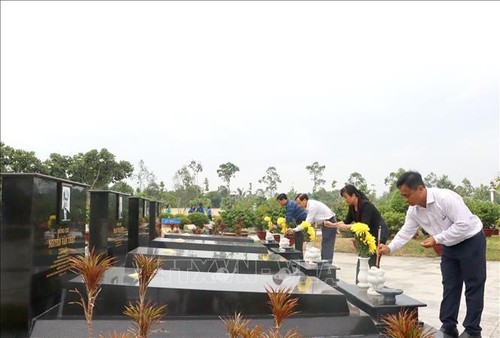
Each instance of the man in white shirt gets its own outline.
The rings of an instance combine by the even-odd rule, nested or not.
[[[445,337],[458,337],[462,338],[475,337],[481,337],[480,321],[484,305],[484,290],[486,278],[486,241],[482,224],[478,217],[472,214],[459,195],[449,189],[426,188],[420,174],[410,171],[403,174],[398,180],[396,184],[402,196],[410,206],[407,212],[404,225],[388,245],[380,244],[378,248],[378,254],[388,254],[400,248],[407,243],[421,226],[431,236],[420,244],[428,248],[438,243],[442,244],[441,265],[443,293],[440,310],[441,329]],[[463,284],[464,284],[467,309],[463,324],[465,331],[458,336],[457,321]]]
[[[337,232],[337,228],[330,228],[323,226],[324,221],[327,220],[334,223],[336,222],[335,213],[322,202],[315,200],[309,199],[307,194],[300,194],[296,197],[296,201],[299,206],[307,211],[307,216],[306,221],[315,226],[321,226],[322,233],[321,254],[321,260],[327,260],[332,263],[334,251],[334,246]]]

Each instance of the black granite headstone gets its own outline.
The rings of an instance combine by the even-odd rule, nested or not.
[[[127,254],[125,267],[133,267],[133,258],[136,254],[140,254],[148,256],[156,256],[164,260],[162,268],[166,270],[196,271],[201,272],[223,272],[234,273],[257,274],[274,274],[283,269],[288,269],[290,274],[294,269],[293,263],[276,254],[261,254],[253,253],[205,251],[201,250],[168,249],[162,248],[138,247]]]
[[[7,336],[15,331],[20,336],[26,336],[30,331],[32,319],[60,302],[63,283],[69,278],[73,278],[74,274],[69,271],[69,256],[76,254],[84,254],[85,246],[86,185],[39,174],[2,174],[1,245],[1,323],[0,336]]]
[[[141,197],[130,197],[129,200],[128,244],[128,251],[132,250],[140,246],[148,246],[150,241],[149,226],[150,225],[149,218],[149,201]],[[147,209],[146,212],[145,205]]]
[[[96,253],[105,252],[110,256],[115,257],[117,265],[123,265],[128,248],[128,203],[129,195],[113,191],[103,190],[92,190],[90,193],[90,233],[89,248],[94,248]]]
[[[156,238],[151,243],[151,247],[176,249],[195,250],[221,251],[232,252],[263,253],[264,254],[268,253],[267,248],[260,243],[256,242],[251,243],[208,240],[195,240],[179,238]]]

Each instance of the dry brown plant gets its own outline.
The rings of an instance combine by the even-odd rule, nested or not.
[[[256,338],[261,337],[262,330],[262,326],[256,326],[252,329],[248,329],[249,320],[244,320],[241,313],[235,313],[234,317],[222,318],[224,317],[219,317],[222,321],[228,333],[231,338],[243,337],[244,338]]]
[[[381,322],[386,326],[384,330],[385,335],[390,338],[433,338],[435,334],[434,330],[430,329],[425,329],[424,325],[419,325],[417,317],[416,310],[410,311],[407,309],[403,309],[397,314],[391,315],[387,315],[381,318]]]
[[[167,305],[163,305],[159,306],[154,304],[150,301],[145,300],[147,289],[150,283],[159,271],[164,260],[155,256],[148,256],[139,254],[134,256],[133,263],[138,275],[139,287],[139,300],[134,303],[129,302],[129,304],[125,306],[124,314],[130,317],[133,321],[136,327],[130,331],[135,337],[142,338],[146,338],[153,332],[152,328],[158,324],[164,316],[163,312]]]
[[[78,304],[83,308],[85,317],[87,322],[88,333],[88,337],[93,337],[92,327],[93,309],[94,311],[95,302],[101,290],[100,286],[106,270],[114,264],[115,260],[113,257],[105,257],[106,253],[103,252],[96,255],[93,247],[88,255],[80,255],[69,257],[70,267],[71,271],[81,276],[85,285],[86,293],[86,299],[78,289],[71,290],[71,292],[76,292],[80,297],[80,301],[76,302],[71,302],[68,304]]]
[[[270,286],[265,288],[269,299],[268,303],[271,307],[272,312],[275,322],[275,327],[278,331],[280,329],[284,320],[289,317],[300,312],[292,310],[298,305],[298,298],[291,298],[291,287],[285,288],[279,288],[275,289]]]

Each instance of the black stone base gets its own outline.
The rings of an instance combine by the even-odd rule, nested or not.
[[[339,280],[335,288],[344,294],[349,302],[369,315],[374,320],[376,325],[381,328],[383,327],[380,320],[386,315],[391,314],[398,314],[403,309],[407,309],[410,311],[416,310],[417,321],[418,319],[418,308],[427,306],[426,304],[403,294],[396,296],[396,304],[385,304],[383,300],[384,296],[373,296],[367,294],[367,288],[359,288],[358,286],[349,284]]]
[[[320,264],[313,263],[311,264],[302,260],[293,260],[292,264],[307,276],[314,276],[328,284],[335,287],[338,280],[336,276],[336,270],[341,269],[336,266],[328,263]]]
[[[340,317],[287,318],[284,322],[281,330],[282,336],[289,330],[297,328],[304,337],[358,337],[377,338],[381,337],[369,316],[344,316]],[[221,319],[212,319],[194,318],[178,320],[173,320],[166,317],[164,321],[154,328],[165,331],[151,334],[151,338],[167,337],[172,338],[219,338],[228,336]],[[87,325],[84,319],[77,320],[45,319],[36,321],[30,338],[40,338],[57,337],[74,338],[87,337]],[[93,322],[93,333],[95,337],[101,335],[105,336],[112,331],[123,332],[134,324],[129,320],[104,320],[96,318]],[[268,330],[274,323],[270,315],[268,319],[243,318],[251,320],[248,327],[252,328],[261,324],[264,330]]]
[[[303,258],[303,252],[295,249],[284,249],[277,247],[273,247],[269,248],[269,252],[275,253],[280,255],[286,259],[291,260],[302,260]]]

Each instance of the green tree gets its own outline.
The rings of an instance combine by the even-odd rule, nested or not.
[[[237,166],[230,162],[226,162],[228,163],[221,164],[217,170],[217,173],[220,178],[225,182],[226,182],[228,191],[230,192],[230,184],[231,178],[235,176],[235,173],[239,171],[240,170]]]
[[[84,183],[89,185],[90,189],[103,188],[107,188],[108,185],[122,180],[131,177],[134,169],[132,165],[127,161],[121,161],[117,162],[114,155],[104,148],[99,151],[94,149],[86,153],[80,153],[72,157],[72,163],[68,169],[69,178],[74,181]]]
[[[457,193],[458,193],[463,197],[471,197],[474,191],[474,188],[471,183],[467,178],[464,178],[461,183],[463,184],[459,186],[456,189]]]
[[[261,178],[258,182],[266,185],[265,191],[269,193],[269,197],[273,197],[274,193],[277,189],[277,184],[282,182],[279,175],[276,170],[277,169],[273,166],[272,166],[267,169],[266,174],[266,175]]]
[[[177,190],[181,190],[186,189],[193,185],[194,183],[194,179],[189,170],[187,166],[184,165],[183,167],[176,172],[173,178],[174,185],[174,189]]]
[[[134,176],[135,180],[136,179],[138,191],[141,192],[143,191],[145,187],[155,183],[156,178],[153,172],[148,169],[145,165],[143,160],[142,159],[139,161],[137,173]]]
[[[451,181],[448,177],[447,175],[442,175],[437,181],[435,186],[438,188],[440,188],[454,190],[456,189],[456,187]]]
[[[208,178],[205,178],[204,181],[204,190],[205,192],[209,192],[209,183]]]
[[[367,195],[371,194],[370,193],[370,190],[365,179],[361,174],[357,172],[352,172],[354,173],[351,173],[349,178],[346,184],[350,184],[354,185],[357,189],[363,192]]]
[[[43,164],[45,167],[48,175],[64,179],[69,179],[69,173],[68,171],[73,162],[72,156],[62,155],[55,153],[51,153],[48,159],[43,162]]]
[[[192,174],[194,184],[198,185],[198,177],[199,173],[203,171],[203,168],[201,164],[200,163],[193,160],[188,164],[188,166],[189,170],[193,173]]]
[[[38,159],[33,151],[27,151],[20,149],[15,149],[0,142],[0,171],[8,173],[39,173],[46,174],[45,168],[42,162]]]
[[[110,188],[110,190],[119,192],[126,193],[132,195],[133,195],[134,191],[133,187],[123,181],[121,181],[114,183]]]
[[[397,181],[406,170],[402,168],[399,168],[397,171],[393,172],[390,173],[389,176],[384,179],[384,184],[389,187],[389,192],[393,192],[392,191],[397,189],[396,184]]]
[[[326,167],[327,166],[320,166],[318,162],[317,161],[308,166],[306,166],[306,169],[312,177],[313,185],[312,193],[314,194],[320,186],[327,182],[325,180],[321,178]]]
[[[430,172],[427,176],[424,177],[424,182],[427,188],[428,187],[436,187],[438,181],[438,177],[437,176],[434,172]]]

